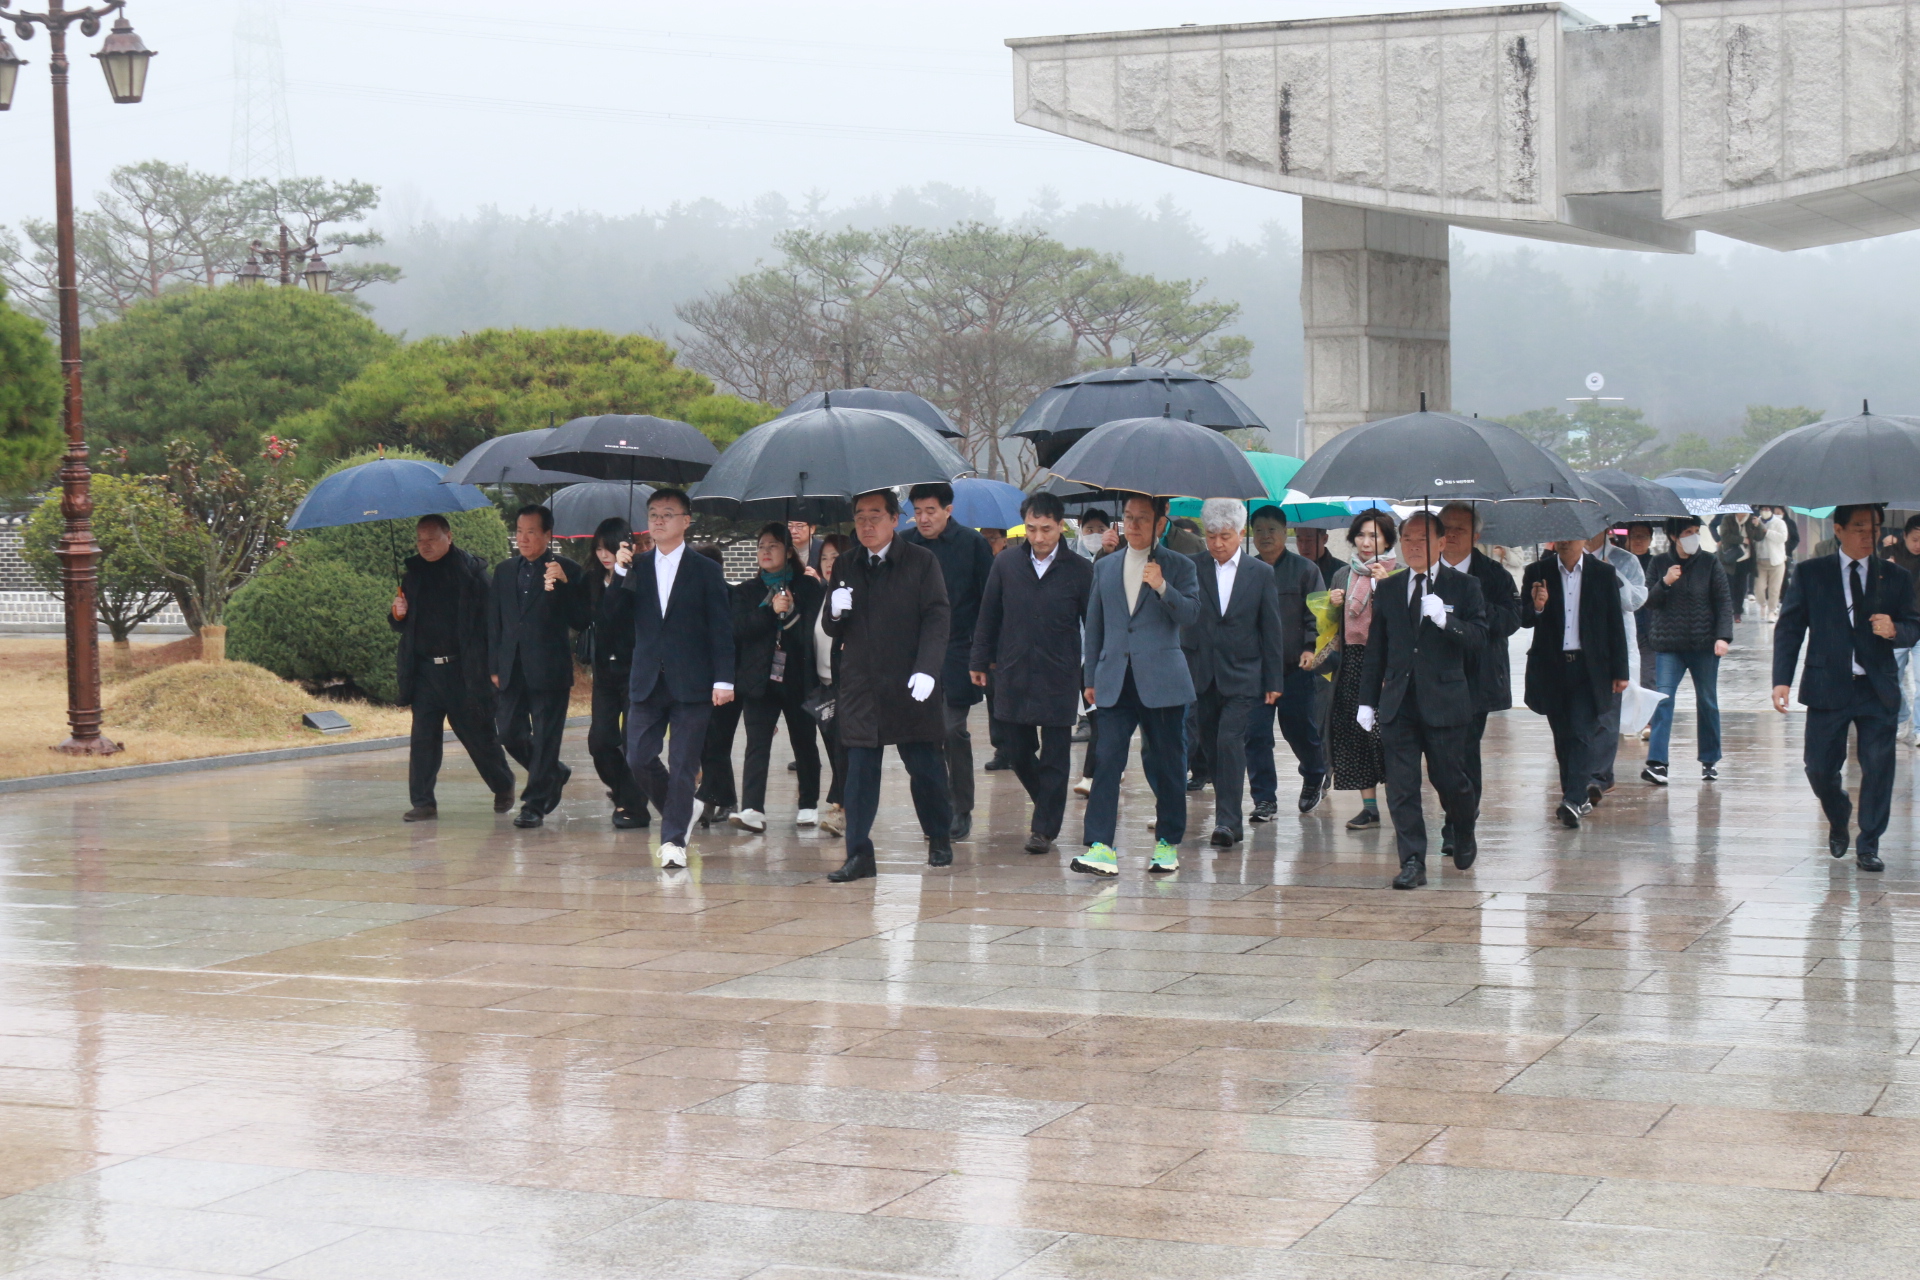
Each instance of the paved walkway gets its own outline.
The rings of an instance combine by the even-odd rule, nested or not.
[[[1095,883],[1020,851],[1026,807],[1010,774],[983,775],[978,831],[949,872],[926,869],[900,777],[889,777],[879,879],[834,887],[835,842],[791,828],[791,775],[777,769],[770,834],[701,835],[687,873],[654,871],[648,833],[613,833],[574,734],[567,821],[516,832],[452,756],[438,825],[403,826],[404,756],[387,753],[9,797],[0,824],[0,1274],[49,1280],[263,1276],[316,1280],[857,1276],[1482,1280],[1559,1277],[1914,1277],[1920,1266],[1920,871],[1913,855],[1913,751],[1904,747],[1884,877],[1830,862],[1798,764],[1798,721],[1765,711],[1763,674],[1749,646],[1725,670],[1729,756],[1718,785],[1698,783],[1683,713],[1670,791],[1628,780],[1579,833],[1551,824],[1545,723],[1523,711],[1494,718],[1480,864],[1413,894],[1390,892],[1391,832],[1346,833],[1351,795],[1155,883],[1141,874],[1148,806],[1136,772],[1122,815],[1134,835],[1119,882]]]

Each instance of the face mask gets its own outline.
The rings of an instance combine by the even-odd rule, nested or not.
[[[1104,533],[1082,534],[1078,540],[1081,548],[1089,552],[1096,552],[1101,549],[1104,538]]]
[[[1679,539],[1679,546],[1689,557],[1699,550],[1701,540],[1699,534],[1686,534]]]

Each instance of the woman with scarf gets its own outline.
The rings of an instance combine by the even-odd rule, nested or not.
[[[1356,719],[1365,647],[1373,621],[1373,591],[1378,582],[1401,567],[1390,554],[1396,539],[1394,517],[1376,508],[1358,514],[1349,525],[1348,539],[1354,550],[1348,564],[1334,573],[1328,603],[1340,612],[1333,642],[1342,652],[1331,705],[1329,738],[1334,789],[1361,791],[1362,808],[1345,826],[1355,830],[1380,826],[1377,789],[1384,777],[1384,763],[1378,728],[1363,730]]]
[[[757,538],[758,575],[732,587],[736,663],[735,694],[747,732],[740,809],[730,817],[734,825],[755,833],[766,830],[765,803],[773,736],[783,716],[798,769],[797,825],[808,826],[816,824],[821,764],[812,719],[802,705],[815,680],[812,626],[823,592],[820,582],[798,570],[799,563],[785,522],[770,522],[762,527]]]

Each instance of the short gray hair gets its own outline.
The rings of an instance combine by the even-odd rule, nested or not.
[[[1239,532],[1245,529],[1247,508],[1244,502],[1230,498],[1209,498],[1202,503],[1201,522],[1203,531],[1209,534],[1217,532]]]
[[[1469,515],[1471,522],[1471,528],[1477,539],[1483,528],[1484,520],[1479,504],[1462,501],[1453,501],[1443,506],[1438,513],[1442,521],[1448,512],[1461,511]]]

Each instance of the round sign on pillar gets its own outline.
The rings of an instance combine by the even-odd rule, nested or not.
[[[1590,394],[1596,394],[1605,388],[1605,378],[1600,372],[1590,372],[1585,379],[1585,385]]]

